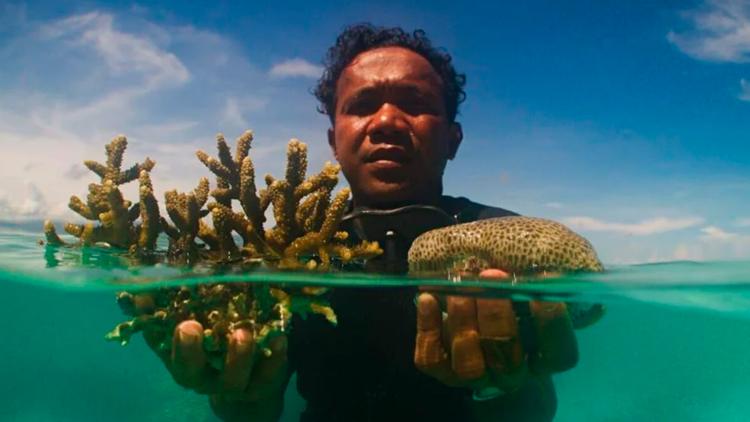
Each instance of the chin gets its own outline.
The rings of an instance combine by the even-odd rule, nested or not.
[[[367,188],[358,196],[363,197],[364,201],[371,205],[374,204],[386,204],[410,201],[417,199],[415,193],[418,189],[406,181],[401,182],[381,182]]]

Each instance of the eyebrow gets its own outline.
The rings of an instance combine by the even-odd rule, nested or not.
[[[364,87],[355,92],[349,99],[347,103],[355,102],[364,98],[378,94],[384,90],[393,90],[401,94],[404,94],[422,98],[429,98],[432,96],[426,94],[418,85],[412,84],[399,84],[395,85],[390,82],[378,82]]]

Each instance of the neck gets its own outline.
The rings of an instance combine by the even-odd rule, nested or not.
[[[436,195],[410,198],[401,200],[384,201],[370,200],[354,195],[352,201],[354,207],[360,207],[378,209],[392,209],[414,204],[425,205],[440,205],[442,196],[440,193]]]

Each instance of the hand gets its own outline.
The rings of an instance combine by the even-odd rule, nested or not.
[[[446,314],[444,318],[439,297],[427,292],[419,294],[418,303],[417,333],[414,361],[417,368],[447,385],[473,388],[475,392],[491,387],[507,392],[515,391],[523,385],[530,374],[543,375],[566,370],[576,365],[578,357],[577,344],[573,328],[564,303],[531,301],[529,305],[532,317],[531,326],[536,347],[534,353],[524,349],[516,313],[510,299],[486,299],[461,296],[448,296],[444,298]],[[508,274],[498,268],[482,271],[479,277],[498,279],[507,278]]]
[[[166,333],[157,329],[149,329],[143,332],[147,344],[157,353],[177,383],[196,392],[209,395],[212,408],[222,419],[231,420],[251,417],[252,421],[265,420],[277,420],[283,407],[283,394],[290,375],[287,362],[287,339],[285,335],[276,336],[268,342],[268,348],[272,351],[269,357],[262,353],[251,330],[241,328],[233,330],[227,337],[227,350],[222,370],[217,370],[209,362],[203,346],[203,326],[195,320],[187,320],[178,324],[173,332],[171,350],[164,350],[158,346],[166,339]]]

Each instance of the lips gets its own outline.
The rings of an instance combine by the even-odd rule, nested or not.
[[[388,147],[386,148],[380,148],[376,149],[369,154],[368,155],[366,160],[368,163],[385,162],[389,162],[401,164],[404,164],[410,161],[410,158],[404,149],[397,147]]]

